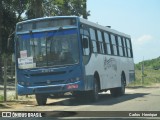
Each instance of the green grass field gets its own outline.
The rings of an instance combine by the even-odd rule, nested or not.
[[[154,69],[150,70],[152,69],[148,70],[144,70],[144,76],[143,74],[144,78],[143,77],[144,81],[142,83],[142,74],[141,70],[137,70],[136,68],[135,73],[135,81],[132,83],[128,85],[131,86],[149,86],[153,85],[157,83],[160,83],[160,70],[152,70]]]

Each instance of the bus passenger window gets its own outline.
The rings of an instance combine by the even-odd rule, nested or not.
[[[118,43],[119,55],[122,56],[123,56],[123,51],[122,40],[120,36],[118,36]]]
[[[99,48],[98,46],[99,50],[99,54],[100,53],[104,54],[104,48],[102,36],[101,30],[100,32],[98,29],[97,34],[98,38],[98,42]]]
[[[131,51],[131,45],[129,39],[126,39],[127,47],[128,53],[128,57],[132,57],[132,51],[131,53],[132,49]]]
[[[111,54],[111,48],[110,44],[109,35],[108,33],[104,33],[104,38],[106,46],[106,52],[107,54]]]
[[[124,56],[128,57],[126,56],[128,56],[127,53],[127,49],[126,45],[125,38],[123,38],[122,41],[124,52]]]
[[[93,52],[97,53],[98,52],[97,47],[98,49],[96,39],[95,30],[91,28],[90,29],[90,37],[92,41],[93,51]]]
[[[115,36],[112,34],[111,35],[111,39],[112,45],[113,55],[118,55],[116,42]]]

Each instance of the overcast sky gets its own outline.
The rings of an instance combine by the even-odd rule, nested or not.
[[[156,58],[160,56],[160,0],[87,0],[87,9],[91,11],[91,16],[87,18],[89,19],[87,20],[106,26],[111,26],[112,28],[130,35],[132,39],[134,58],[135,63],[137,63],[143,60],[143,56],[145,60],[150,59]]]

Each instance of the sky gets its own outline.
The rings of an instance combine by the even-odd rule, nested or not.
[[[144,59],[145,60],[152,59],[156,58],[160,56],[160,0],[87,0],[87,10],[90,11],[90,15],[91,14],[88,18],[88,20],[99,24],[105,26],[111,26],[111,28],[130,35],[131,37],[133,49],[134,58],[134,62],[136,63],[140,62]]]

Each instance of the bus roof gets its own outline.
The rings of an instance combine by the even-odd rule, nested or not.
[[[120,35],[126,37],[130,38],[130,35],[128,35],[124,33],[118,31],[110,28],[108,27],[103,26],[96,23],[94,23],[82,18],[80,18],[80,22],[81,22],[88,25],[102,30],[110,32],[114,34]]]
[[[22,21],[17,23],[18,24],[30,22],[42,20],[49,19],[51,19],[56,18],[54,19],[58,18],[56,19],[61,18],[79,18],[76,16],[51,16],[49,17],[44,17],[32,19]]]
[[[118,31],[110,28],[108,27],[103,26],[93,22],[91,22],[85,19],[81,18],[77,16],[53,16],[49,17],[45,17],[33,19],[27,20],[20,22],[17,23],[17,25],[23,23],[31,22],[36,21],[47,19],[60,18],[76,18],[80,20],[80,22],[88,25],[102,30],[110,32],[114,34],[120,35],[126,37],[130,38],[130,35],[128,35],[124,33]]]

